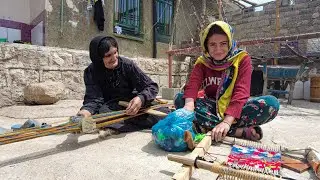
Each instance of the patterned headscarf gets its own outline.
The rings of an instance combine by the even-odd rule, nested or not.
[[[235,56],[239,54],[242,50],[237,48],[235,40],[233,38],[234,34],[234,30],[233,29],[228,23],[221,21],[215,21],[207,26],[200,34],[201,47],[202,47],[203,52],[203,56],[199,57],[205,59],[205,65],[213,69],[224,69],[228,67],[232,64],[233,61]],[[229,50],[227,55],[224,60],[220,61],[220,62],[213,59],[209,54],[205,47],[205,41],[210,30],[215,25],[220,27],[225,33],[227,35],[228,41]]]

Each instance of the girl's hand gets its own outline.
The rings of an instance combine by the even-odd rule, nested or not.
[[[212,140],[216,141],[217,142],[222,141],[223,139],[227,134],[230,129],[231,125],[224,121],[220,122],[213,130],[212,128],[212,135],[211,133]]]
[[[217,142],[224,140],[223,139],[227,134],[230,129],[232,124],[235,119],[234,117],[227,115],[226,115],[224,120],[217,125],[213,130],[212,128],[212,140],[215,140]]]
[[[185,103],[184,109],[191,111],[194,111],[194,107],[195,109],[194,104],[194,100],[191,98],[186,98]]]

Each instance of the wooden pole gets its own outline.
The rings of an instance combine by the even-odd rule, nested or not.
[[[276,0],[276,22],[275,33],[275,37],[279,36],[280,28],[280,0]],[[279,43],[274,43],[274,47],[275,51],[277,54],[276,58],[274,60],[273,64],[276,65],[278,64],[278,59],[277,59],[279,51]]]
[[[10,138],[6,138],[0,139],[0,145],[8,144],[11,143],[18,142],[22,141],[36,138],[50,135],[54,134],[63,133],[76,132],[80,131],[80,128],[76,126],[78,125],[74,123],[72,124],[71,124],[59,127],[55,127],[46,129],[42,129],[44,130],[40,132],[30,132],[25,134],[21,134],[18,136]]]
[[[206,0],[202,0],[202,14],[204,18],[206,14]]]
[[[311,33],[300,34],[285,36],[281,36],[269,38],[254,39],[248,40],[244,40],[237,42],[237,45],[240,46],[245,46],[263,44],[267,44],[284,41],[290,41],[308,39],[319,38],[320,36],[320,32],[315,32]],[[167,51],[166,53],[174,55],[179,55],[191,53],[196,53],[201,52],[201,47],[199,46],[195,47],[193,47],[180,49],[176,49]]]
[[[173,39],[175,32],[176,23],[177,15],[178,14],[181,1],[182,0],[177,0],[175,5],[175,10],[173,20],[172,27],[173,25],[172,29],[173,29],[171,34],[169,46],[169,51],[171,51],[173,46]],[[172,65],[173,59],[172,54],[168,54],[168,87],[171,88],[172,88]]]
[[[253,6],[257,6],[257,4],[249,1],[247,0],[241,0],[244,2],[249,4]]]
[[[219,20],[222,21],[223,21],[222,10],[222,0],[218,0],[218,6]]]
[[[211,137],[211,132],[208,132],[204,138],[202,140],[191,153],[192,154],[188,155],[189,157],[194,159],[199,156],[204,156],[204,155],[208,150],[210,147],[212,142]],[[178,180],[189,180],[191,177],[195,169],[195,167],[193,166],[183,165],[181,170],[178,173],[174,174],[173,179]]]
[[[173,55],[172,54],[168,54],[168,67],[169,65],[168,72],[168,87],[171,88],[172,88],[172,69]],[[169,49],[173,49],[171,48],[173,47],[169,48]]]
[[[146,109],[144,112],[148,114],[159,116],[163,117],[167,116],[167,114],[153,109]],[[128,107],[129,103],[125,101],[119,101],[119,105],[126,107]]]

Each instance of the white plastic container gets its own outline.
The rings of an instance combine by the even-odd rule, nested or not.
[[[303,93],[304,89],[304,83],[301,81],[297,81],[295,84],[293,95],[293,99],[297,100],[302,99],[304,99],[304,91]]]
[[[304,99],[306,100],[310,100],[310,80],[306,81],[304,83]]]

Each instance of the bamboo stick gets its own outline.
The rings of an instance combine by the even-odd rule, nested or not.
[[[30,128],[23,130],[20,131],[7,133],[0,136],[0,145],[12,143],[21,141],[40,137],[45,136],[61,133],[77,132],[81,131],[81,126],[82,128],[81,122],[79,123],[75,123],[68,121],[70,122],[66,123],[52,127],[46,128]],[[158,105],[152,106],[146,109],[141,109],[138,114],[137,114],[133,116],[129,116],[124,113],[126,111],[119,111],[94,115],[88,118],[86,118],[86,121],[94,123],[94,126],[90,127],[91,128],[100,128],[116,123],[150,112],[150,110],[154,108],[165,107],[170,106],[169,104],[167,105],[161,104],[163,105]],[[159,112],[158,110],[157,113]],[[121,114],[116,114],[119,113]]]
[[[1,142],[0,141],[0,145],[9,144],[22,141],[27,140],[38,138],[40,137],[52,135],[51,132],[46,132],[48,133],[43,133],[38,135],[30,136],[25,137],[17,139],[11,139],[7,141]],[[54,134],[66,133],[70,133],[79,131],[79,128],[69,128],[67,132],[64,130],[60,130],[55,132]]]
[[[94,119],[94,121],[98,123],[101,122],[111,119],[114,119],[120,117],[125,116],[125,112],[123,109],[122,111],[118,111],[106,113],[98,114],[91,116],[90,118]],[[56,126],[47,128],[39,128],[35,127],[24,129],[19,130],[12,132],[7,133],[0,135],[0,139],[3,137],[13,136],[25,133],[32,132],[36,131],[37,132],[50,129],[64,125],[68,124],[71,121],[65,121],[64,119],[65,122]],[[112,116],[109,116],[112,114],[117,114]],[[119,114],[116,113],[121,113]],[[55,121],[54,123],[56,123]]]
[[[31,134],[32,133],[26,134],[22,134],[20,137],[10,138],[2,141],[1,139],[0,144],[0,145],[12,143],[22,141],[36,138],[45,136],[57,134],[62,133],[66,133],[80,131],[80,129],[79,127],[75,127],[72,125],[68,126],[65,126],[54,129],[53,129],[46,131],[41,132],[36,134],[35,133]]]
[[[148,114],[159,116],[163,116],[163,117],[167,116],[167,114],[156,110],[153,109],[155,108],[148,108],[144,110],[141,110]],[[119,101],[119,105],[126,107],[128,107],[129,103],[125,101]],[[158,107],[164,107],[162,106],[164,105],[160,106]]]
[[[55,131],[57,128],[64,127],[65,125],[63,126],[58,126],[49,128],[41,129],[34,129],[33,131],[29,131],[21,133],[15,134],[11,134],[4,136],[0,137],[0,141],[4,139],[8,139],[9,137],[12,138],[17,138],[21,136],[25,136],[31,134],[46,132],[48,131],[51,132]],[[72,126],[74,126],[73,124]]]
[[[122,121],[127,120],[134,117],[144,114],[146,113],[142,112],[140,113],[139,113],[135,115],[124,117],[123,117],[116,119],[101,123],[97,124],[97,127],[98,129],[112,124],[118,123]]]

